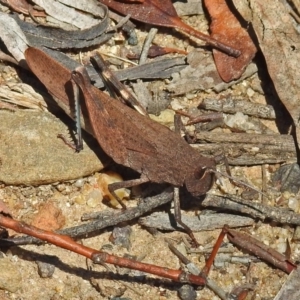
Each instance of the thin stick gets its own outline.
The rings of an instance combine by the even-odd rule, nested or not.
[[[241,51],[235,49],[230,46],[219,41],[215,39],[208,35],[201,33],[203,32],[198,31],[186,24],[182,21],[181,20],[176,18],[177,19],[173,19],[176,24],[178,29],[183,31],[190,35],[200,39],[204,41],[209,45],[213,46],[213,47],[230,55],[234,57],[238,57],[241,53]]]
[[[137,207],[131,208],[127,208],[126,210],[117,212],[113,211],[96,212],[85,215],[81,218],[84,220],[97,219],[89,223],[57,231],[57,233],[70,236],[71,238],[86,237],[92,233],[111,226],[137,218],[159,206],[167,203],[173,201],[173,189],[169,188],[162,193],[158,195],[146,198],[141,201]],[[22,237],[10,238],[0,240],[0,244],[6,246],[18,245],[35,244],[40,244],[44,243],[40,240],[29,236],[20,236]]]
[[[140,65],[146,62],[149,50],[151,46],[153,40],[158,30],[157,28],[151,28],[144,42],[142,51],[140,55],[139,63]]]
[[[135,66],[136,66],[140,65],[137,63],[122,57],[115,55],[111,53],[109,53],[98,51],[98,53],[100,53],[102,55],[109,57],[115,58],[127,63],[131,64]]]
[[[259,203],[252,201],[245,200],[233,195],[224,196],[220,196],[208,194],[202,204],[205,207],[213,207],[222,208],[222,210],[229,210],[249,215],[254,218],[258,218],[262,220],[269,219],[275,222],[278,222],[283,224],[300,225],[300,214],[295,213],[291,210],[272,206]]]
[[[228,240],[232,243],[243,249],[244,249],[257,256],[263,260],[268,262],[278,268],[289,274],[293,270],[297,267],[295,263],[291,261],[284,255],[275,250],[256,239],[251,236],[247,234],[242,233],[238,231],[230,229],[225,225],[223,230],[227,236]]]
[[[203,274],[194,263],[193,263],[188,259],[179,251],[169,242],[167,241],[169,248],[173,253],[174,254],[179,258],[181,262],[185,264],[187,268],[192,274],[199,275],[201,274],[202,276],[208,274]],[[206,286],[209,288],[223,300],[229,299],[228,298],[228,296],[226,292],[220,287],[216,284],[216,282],[211,279],[207,278],[206,279],[207,281]]]
[[[6,228],[9,228],[17,232],[27,234],[43,240],[50,243],[78,254],[90,259],[95,263],[99,263],[101,264],[106,263],[121,267],[137,270],[148,273],[180,282],[185,282],[202,286],[206,284],[205,278],[198,276],[186,273],[180,270],[175,270],[150,264],[144,263],[129,259],[116,256],[90,248],[76,242],[68,236],[64,235],[60,235],[56,233],[40,229],[4,216],[0,214],[0,225]]]

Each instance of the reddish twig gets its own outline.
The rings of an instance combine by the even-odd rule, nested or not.
[[[226,234],[228,239],[228,240],[237,246],[257,256],[267,262],[289,274],[292,271],[297,267],[295,263],[290,260],[284,255],[273,249],[256,239],[247,234],[239,232],[235,230],[231,229],[230,230],[228,226],[224,226],[219,236],[217,241],[214,246],[213,250],[202,272],[203,274],[207,275],[224,238]]]
[[[22,222],[17,221],[5,216],[0,215],[0,226],[11,229],[17,232],[33,236],[47,242],[76,253],[90,259],[95,263],[106,263],[121,267],[137,270],[173,280],[174,281],[194,284],[202,286],[206,284],[206,279],[200,276],[189,274],[181,270],[168,269],[168,268],[140,262],[130,259],[108,254],[108,253],[96,250],[77,243],[73,239],[68,236],[58,234],[53,232],[40,229]]]

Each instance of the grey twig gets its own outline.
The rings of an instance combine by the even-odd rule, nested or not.
[[[220,209],[224,209],[233,211],[249,215],[254,218],[258,218],[262,220],[269,219],[273,221],[278,222],[283,224],[300,225],[300,214],[295,213],[289,209],[285,208],[280,208],[262,204],[242,199],[233,195],[223,196],[219,196],[208,194],[205,199],[202,203],[203,206],[208,207],[215,207]]]
[[[156,29],[158,28],[151,28],[151,29],[148,34],[146,39],[145,40],[142,51],[140,56],[139,63],[140,65],[146,62],[147,57],[148,55],[149,49],[151,46],[151,44],[158,30]]]
[[[219,213],[217,214],[204,215],[194,216],[182,216],[182,221],[194,232],[206,230],[212,230],[222,228],[226,223],[230,228],[246,226],[250,226],[254,224],[254,220],[252,218],[229,214]],[[148,216],[139,219],[139,224],[147,227],[160,229],[161,230],[176,230],[178,227],[183,228],[179,225],[177,225],[174,219],[171,219],[169,214],[162,212],[155,212]]]
[[[295,143],[291,135],[269,134],[256,134],[238,133],[222,134],[211,132],[200,132],[196,134],[197,144],[191,145],[203,154],[215,155],[222,149],[230,165],[255,165],[286,162],[297,162]]]
[[[69,236],[73,238],[81,238],[86,237],[90,234],[98,231],[104,228],[115,225],[119,223],[135,219],[157,207],[172,201],[173,197],[172,188],[169,188],[160,194],[152,197],[148,197],[141,201],[139,205],[133,208],[129,208],[124,211],[120,211],[116,213],[115,211],[106,211],[100,214],[98,212],[98,219],[90,222],[89,223],[76,226],[57,231],[57,233]],[[29,244],[43,244],[44,242],[38,239],[28,236],[22,236],[15,238],[0,239],[0,245],[3,246],[22,245]]]

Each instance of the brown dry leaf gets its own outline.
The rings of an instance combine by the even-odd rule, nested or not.
[[[124,15],[130,14],[131,18],[139,21],[145,23],[159,26],[175,28],[204,41],[208,44],[225,52],[231,55],[238,56],[240,52],[223,43],[216,40],[208,35],[202,33],[189,26],[182,21],[178,15],[171,1],[169,0],[160,1],[158,0],[146,0],[142,3],[125,3],[120,1],[112,0],[98,0],[110,8]]]
[[[20,13],[27,15],[31,15],[35,17],[45,17],[46,15],[43,11],[39,11],[34,9],[32,5],[30,4],[25,0],[1,0],[0,2],[8,6],[13,10]]]
[[[239,1],[239,12],[250,17],[262,51],[265,58],[269,73],[279,97],[289,112],[295,124],[298,145],[300,145],[300,127],[299,123],[300,109],[300,71],[299,67],[300,55],[300,45],[299,34],[294,27],[292,18],[289,14],[287,7],[280,1],[267,1],[252,0],[248,1]],[[249,10],[249,5],[251,10]]]
[[[233,48],[241,51],[241,55],[236,58],[228,55],[215,49],[213,51],[214,58],[217,69],[220,76],[226,83],[232,80],[237,79],[242,75],[244,71],[255,55],[257,50],[247,31],[243,28],[242,28],[240,23],[230,10],[225,0],[205,0],[204,2],[212,20],[210,27],[212,37],[219,41],[229,45]]]

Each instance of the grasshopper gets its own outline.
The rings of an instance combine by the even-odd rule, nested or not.
[[[130,168],[141,174],[140,178],[126,181],[113,183],[109,185],[110,192],[115,195],[114,191],[120,188],[135,186],[146,182],[167,183],[175,187],[177,192],[175,198],[175,219],[189,234],[195,242],[193,234],[187,225],[182,222],[180,213],[178,188],[184,186],[194,196],[200,196],[209,191],[214,181],[214,172],[216,164],[214,159],[203,156],[176,133],[164,126],[137,112],[131,108],[112,98],[92,85],[86,69],[82,66],[78,67],[72,72],[60,64],[41,50],[36,48],[28,48],[25,54],[27,63],[32,71],[40,80],[57,100],[59,105],[70,115],[70,110],[68,106],[73,96],[70,92],[71,81],[75,82],[81,91],[90,124],[88,131],[92,133],[105,153],[111,157],[116,163]],[[126,206],[120,202],[124,209]]]

